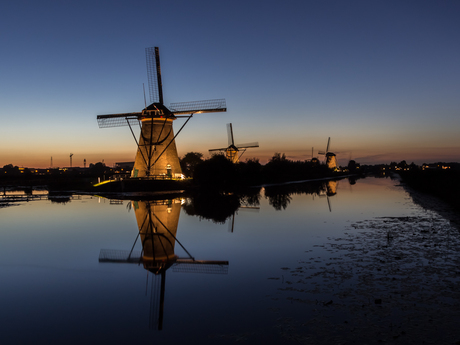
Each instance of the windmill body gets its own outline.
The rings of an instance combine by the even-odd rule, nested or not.
[[[319,151],[318,154],[323,155],[325,155],[325,163],[328,168],[334,170],[336,170],[338,166],[337,161],[336,154],[333,153],[329,151],[330,143],[330,138],[329,136],[328,141],[326,151]]]
[[[327,152],[329,153],[326,153],[326,164],[328,168],[333,170],[337,169],[338,165],[337,164],[337,158],[335,154],[331,152]]]
[[[104,128],[108,127],[129,126],[138,147],[132,172],[130,178],[155,179],[175,179],[183,177],[179,162],[175,139],[182,129],[195,113],[226,112],[226,104],[224,99],[176,103],[172,103],[168,108],[163,103],[163,98],[159,52],[158,47],[146,48],[147,67],[151,104],[140,112],[117,114],[97,115],[99,127]],[[174,135],[173,123],[178,117],[187,119],[178,132]],[[135,125],[141,125],[141,131],[138,140],[131,127]]]
[[[173,127],[174,116],[168,116],[164,118],[159,117],[147,118],[141,119],[141,133],[139,138],[138,149],[136,154],[134,166],[131,175],[134,178],[157,177],[176,178],[180,178],[182,173],[178,156]]]
[[[240,144],[236,145],[234,142],[233,131],[231,123],[227,124],[228,142],[228,146],[224,148],[214,149],[210,149],[209,152],[215,152],[217,151],[224,152],[227,159],[233,163],[238,163],[241,157],[248,148],[252,148],[259,147],[258,141],[256,142],[245,144]]]
[[[239,150],[236,146],[232,145],[231,145],[225,149],[225,154],[227,159],[234,163],[238,163],[239,161]]]

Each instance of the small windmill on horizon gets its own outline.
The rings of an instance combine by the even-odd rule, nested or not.
[[[325,157],[325,162],[328,168],[336,170],[338,166],[337,161],[336,154],[329,151],[330,145],[330,138],[329,136],[326,150],[327,151],[318,151],[319,156],[320,155],[324,155]]]
[[[234,140],[232,125],[231,123],[227,124],[228,146],[224,148],[210,149],[209,152],[213,152],[218,151],[224,152],[227,159],[234,163],[238,163],[241,157],[246,151],[249,148],[254,148],[259,146],[258,142],[256,142],[245,144],[241,144],[235,145]]]
[[[159,53],[159,47],[146,48],[146,60],[149,85],[149,92],[151,104],[147,106],[140,112],[100,115],[96,116],[100,128],[129,126],[138,148],[136,154],[134,166],[131,173],[131,178],[145,178],[149,179],[162,178],[180,178],[182,174],[176,147],[175,139],[180,132],[194,114],[203,113],[226,112],[226,99],[218,99],[199,101],[171,103],[169,107],[164,106]],[[187,119],[178,132],[174,134],[172,123],[178,118],[183,118]],[[141,129],[139,140],[135,137],[132,127],[134,125],[139,125]]]

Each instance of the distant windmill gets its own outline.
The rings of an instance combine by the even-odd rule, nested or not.
[[[319,151],[318,154],[321,155],[325,155],[325,158],[327,167],[334,170],[337,169],[337,159],[335,154],[329,151],[330,145],[330,138],[329,136],[326,150],[327,151]]]
[[[72,159],[73,153],[70,153],[70,167],[72,167]]]
[[[234,163],[238,163],[241,157],[248,148],[260,147],[259,146],[258,142],[256,142],[245,144],[241,144],[235,145],[234,141],[232,125],[231,123],[227,124],[228,143],[228,147],[224,148],[214,149],[210,149],[209,152],[220,151],[225,152],[226,158],[230,160],[230,161]]]
[[[163,96],[159,52],[158,47],[146,48],[147,71],[149,83],[150,105],[145,107],[141,112],[101,115],[97,116],[99,128],[129,126],[138,147],[131,178],[146,178],[153,179],[159,176],[173,178],[182,176],[175,140],[177,136],[194,114],[201,113],[226,112],[226,104],[225,99],[219,99],[189,102],[173,103],[167,108],[163,102]],[[180,117],[187,119],[175,136],[171,122]],[[132,129],[131,125],[141,125],[140,137],[138,142]]]
[[[319,164],[319,161],[317,157],[314,157],[314,147],[312,147],[311,161],[310,161],[311,163],[317,165],[315,164]]]

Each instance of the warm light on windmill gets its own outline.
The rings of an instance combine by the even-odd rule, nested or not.
[[[226,112],[226,99],[219,99],[189,102],[173,103],[168,107],[164,106],[159,51],[158,47],[146,48],[147,71],[149,86],[149,92],[151,103],[140,112],[102,115],[97,116],[99,128],[129,126],[138,147],[131,178],[164,179],[182,179],[183,177],[178,157],[175,139],[194,114],[201,113]],[[173,123],[177,118],[186,118],[185,122],[176,134],[174,134]],[[132,129],[132,125],[141,125],[141,133],[138,140]]]
[[[326,150],[327,151],[318,151],[319,156],[320,155],[324,155],[325,157],[325,163],[327,166],[329,168],[334,170],[337,169],[338,164],[337,163],[337,159],[335,154],[329,151],[330,147],[330,138],[329,136]]]

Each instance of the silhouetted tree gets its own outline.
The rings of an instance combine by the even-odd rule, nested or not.
[[[183,174],[187,177],[193,177],[194,169],[195,171],[196,166],[203,162],[203,154],[198,152],[189,152],[184,155],[184,157],[180,159],[180,164],[182,171]]]
[[[414,170],[418,169],[419,167],[413,162],[409,165],[409,169]]]
[[[360,165],[358,164],[357,164],[355,160],[350,160],[348,163],[348,170],[351,172],[355,172],[357,168]]]
[[[395,169],[399,166],[398,165],[396,162],[392,161],[389,165],[388,169],[389,168],[391,170],[397,170]]]
[[[408,166],[405,160],[402,160],[397,166],[402,169],[404,169]]]
[[[194,180],[195,184],[212,189],[218,192],[231,190],[236,186],[237,176],[236,166],[223,155],[214,155],[209,159],[204,161],[196,166],[194,172]]]
[[[238,184],[245,186],[250,186],[257,185],[261,184],[261,176],[262,166],[257,158],[251,158],[253,159],[248,159],[244,162],[241,162],[236,165],[236,167],[238,174]]]
[[[13,166],[12,164],[8,164],[3,166],[3,174],[1,175],[14,176],[20,175],[19,167],[17,166]]]
[[[272,158],[271,158],[269,162],[282,162],[287,161],[286,157],[284,153],[280,154],[282,153],[275,153]]]
[[[268,163],[264,166],[263,171],[265,181],[276,182],[284,181],[289,180],[289,176],[292,171],[289,166],[289,162],[286,158],[285,154],[275,153]]]

